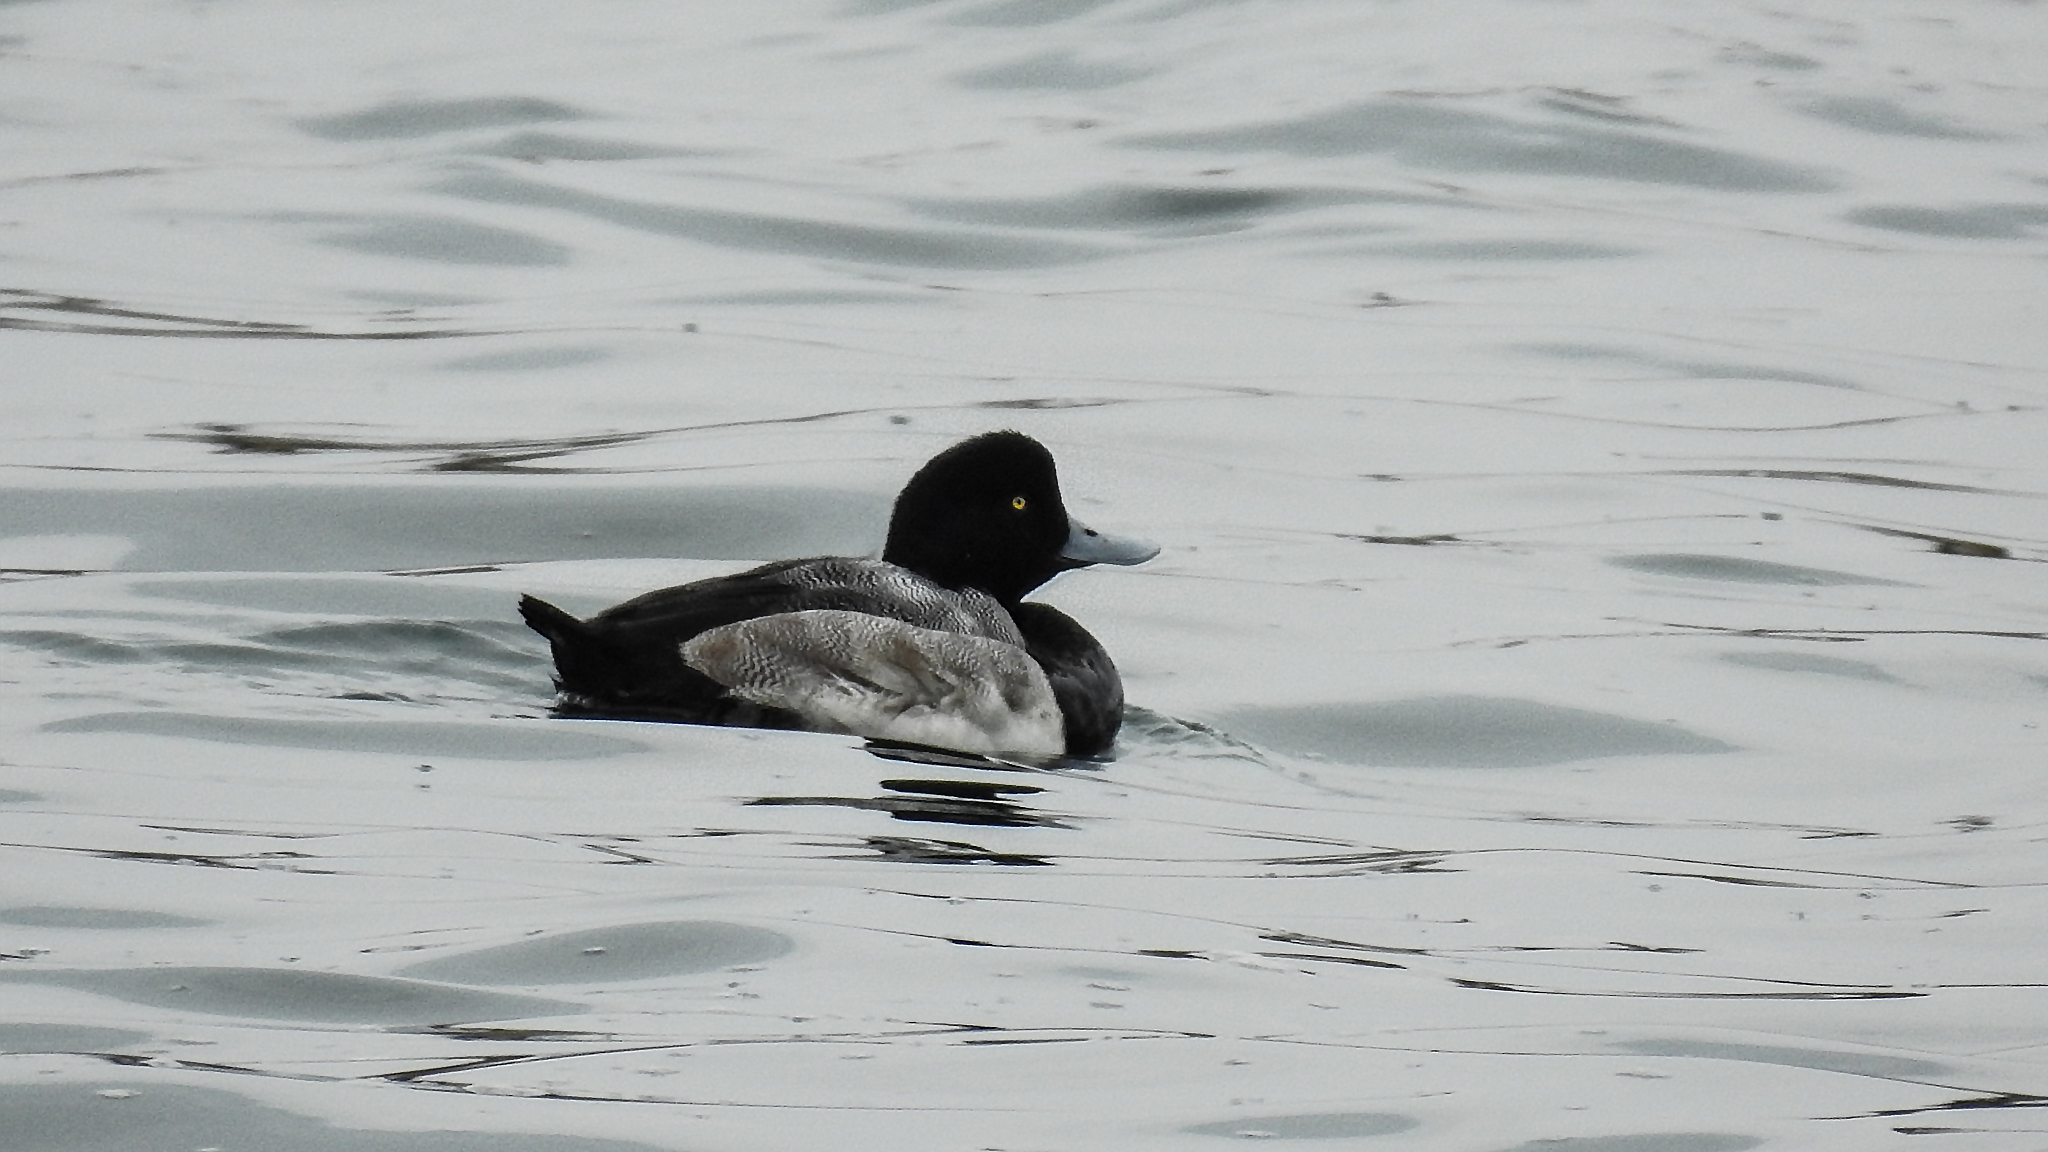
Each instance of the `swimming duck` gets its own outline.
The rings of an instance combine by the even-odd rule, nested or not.
[[[529,595],[518,606],[528,625],[550,641],[557,672],[560,714],[837,732],[976,753],[1094,756],[1109,748],[1122,721],[1123,689],[1116,667],[1100,643],[1069,616],[1023,597],[1062,571],[1098,563],[1131,565],[1157,555],[1156,545],[1097,533],[1066,513],[1050,451],[1025,434],[1002,430],[973,437],[943,451],[912,476],[895,502],[881,559],[826,557],[779,561],[730,575],[646,593],[584,620]]]

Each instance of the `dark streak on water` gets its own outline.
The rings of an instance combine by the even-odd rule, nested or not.
[[[1476,979],[1452,977],[1449,982],[1456,986],[1477,990],[1578,998],[1651,999],[1727,1001],[1830,1001],[1908,999],[1925,997],[1928,993],[1922,991],[1874,988],[1847,990],[1819,990],[1739,992],[1633,991],[1547,988]]]
[[[1866,629],[1731,627],[1727,626],[1672,623],[1663,626],[1686,631],[1734,636],[1806,640],[1822,642],[1858,642],[1877,636],[1939,635],[2031,640],[2048,640],[2048,632],[1991,630],[1987,629]]]
[[[619,1041],[615,1034],[552,1029],[456,1024],[435,1024],[417,1027],[393,1027],[386,1030],[398,1034],[419,1034],[473,1042],[519,1042],[595,1043]]]
[[[277,870],[312,875],[334,875],[336,870],[303,866],[290,862],[314,858],[304,853],[280,851],[231,855],[111,849],[63,849],[103,859],[131,862],[198,866],[208,868]]]
[[[653,431],[552,438],[487,441],[416,441],[300,435],[253,431],[247,425],[215,423],[199,425],[196,431],[152,433],[150,438],[211,444],[218,452],[232,454],[287,455],[326,451],[399,453],[440,452],[457,453],[453,460],[490,460],[512,463],[563,455],[577,451],[630,444],[663,434]],[[454,468],[453,462],[442,467]]]
[[[792,415],[563,437],[468,441],[384,439],[357,435],[314,434],[260,430],[254,425],[235,423],[202,423],[187,431],[150,433],[148,438],[207,444],[224,454],[291,455],[316,452],[377,453],[389,455],[442,454],[423,467],[428,472],[534,473],[552,475],[611,475],[642,471],[691,471],[687,465],[645,468],[579,467],[541,468],[529,466],[536,461],[695,433],[709,433],[744,428],[794,426],[881,415],[901,421],[904,413],[928,406],[903,405],[884,407],[830,410]],[[998,411],[1049,411],[1112,406],[1131,402],[1120,398],[1073,396],[1009,397],[940,408]]]
[[[763,797],[747,801],[748,806],[797,806],[840,807],[885,812],[894,819],[906,821],[935,822],[974,826],[1067,828],[1072,826],[1061,817],[1035,811],[1023,805],[999,799],[979,799],[955,795],[902,795],[868,798],[816,796]],[[885,788],[913,791],[918,789],[900,787],[914,782],[885,782]]]
[[[1407,966],[1397,963],[1360,957],[1296,952],[1258,952],[1259,957],[1342,964],[1353,966],[1405,970]]]
[[[1418,956],[1432,954],[1426,949],[1365,944],[1340,939],[1292,931],[1277,931],[1261,934],[1260,939],[1273,942],[1302,946],[1343,949],[1383,954]]]
[[[503,333],[482,329],[421,328],[350,331],[322,330],[299,324],[184,315],[127,308],[95,298],[48,293],[35,290],[0,288],[0,329],[100,335],[163,337],[309,340],[420,340],[497,335]],[[106,318],[98,322],[6,314],[12,312],[29,312]],[[379,318],[390,322],[413,323],[417,319],[401,312]],[[135,323],[110,323],[106,320],[127,320]]]
[[[2007,495],[2028,495],[2032,494],[1963,485],[1914,480],[1862,472],[1755,468],[1665,470],[1654,474],[1665,475],[1778,479],[1891,487],[1961,493]]]
[[[1931,545],[1929,550],[1938,554],[1977,558],[2000,559],[2017,559],[2007,546],[1953,536],[1905,530],[1873,525],[1856,525],[1864,530],[1883,535],[1921,541]]]
[[[1268,866],[1288,866],[1345,869],[1344,874],[1406,874],[1459,872],[1463,869],[1444,866],[1449,853],[1388,850],[1327,854],[1269,859],[1260,862]]]
[[[964,842],[903,837],[869,836],[860,841],[863,846],[883,859],[907,863],[936,864],[985,864],[1007,866],[1049,866],[1051,861],[1041,856],[998,852]]]
[[[1346,539],[1369,544],[1425,547],[1456,543],[1471,543],[1453,534],[1441,533],[1439,534],[1400,536],[1392,535],[1339,534],[1337,538]]]

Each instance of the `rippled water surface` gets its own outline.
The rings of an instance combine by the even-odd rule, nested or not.
[[[2036,4],[1357,3],[1352,0],[866,0],[770,5],[39,2],[0,4],[0,734],[0,1145],[36,1152],[886,1149],[1206,1149],[1246,1140],[1475,1152],[2048,1148],[2048,759],[2048,426],[2048,13]],[[528,590],[580,611],[759,558],[875,549],[895,486],[940,446],[1000,426],[1051,444],[1079,515],[1166,544],[1148,566],[1067,574],[1045,590],[1115,652],[1133,704],[1113,760],[1005,765],[813,735],[550,719],[547,653],[511,607]]]

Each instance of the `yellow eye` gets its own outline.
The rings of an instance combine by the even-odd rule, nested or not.
[[[1014,510],[1023,511],[1027,505],[1027,499],[1020,495],[1015,497],[1011,500],[1010,505]]]

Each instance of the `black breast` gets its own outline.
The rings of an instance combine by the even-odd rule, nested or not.
[[[1027,651],[1044,670],[1065,722],[1066,751],[1069,756],[1094,756],[1110,748],[1121,725],[1125,698],[1120,675],[1105,648],[1076,621],[1049,605],[1027,602],[1016,605],[1010,612],[1026,642]]]

